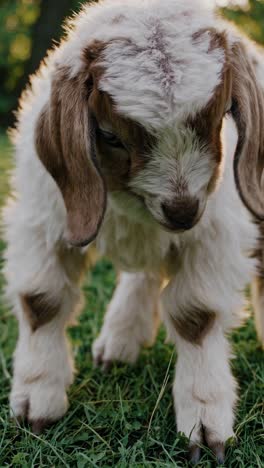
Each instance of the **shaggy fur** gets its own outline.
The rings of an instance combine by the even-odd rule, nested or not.
[[[47,59],[22,98],[14,140],[16,149],[16,164],[13,180],[13,196],[7,204],[4,215],[7,245],[5,271],[8,298],[18,319],[20,332],[14,359],[14,375],[10,401],[12,414],[16,417],[26,416],[36,431],[64,415],[67,409],[66,391],[73,379],[73,364],[65,333],[67,325],[81,307],[80,278],[92,246],[84,247],[96,237],[97,250],[112,260],[119,272],[119,282],[106,314],[102,330],[93,347],[94,361],[106,368],[113,360],[134,363],[143,344],[153,342],[160,314],[167,326],[169,337],[177,345],[178,356],[173,394],[178,430],[189,436],[193,460],[199,457],[197,446],[203,437],[219,459],[223,459],[225,442],[233,433],[234,407],[236,399],[236,385],[229,366],[230,350],[224,334],[241,322],[245,287],[255,276],[255,298],[259,336],[264,342],[263,277],[257,270],[257,261],[252,252],[262,258],[262,245],[258,244],[259,230],[255,220],[262,220],[264,212],[261,191],[264,139],[263,130],[263,55],[198,2],[190,0],[106,0],[84,8],[69,27],[67,38]]]

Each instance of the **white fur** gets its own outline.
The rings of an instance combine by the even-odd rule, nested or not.
[[[55,421],[64,415],[68,407],[68,400],[66,394],[66,390],[73,381],[73,366],[66,339],[64,327],[57,322],[44,326],[33,334],[30,327],[25,319],[21,316],[20,321],[19,337],[14,357],[14,376],[12,390],[10,397],[11,415],[17,417],[26,417],[33,422],[43,419],[49,422]],[[70,301],[68,305],[72,305]]]
[[[7,296],[13,307],[19,323],[19,336],[14,357],[14,378],[10,397],[11,415],[18,417],[27,417],[32,422],[41,420],[52,422],[63,416],[68,407],[68,400],[66,394],[66,390],[73,381],[74,368],[69,345],[65,333],[66,325],[73,321],[74,317],[82,306],[82,300],[79,288],[69,277],[60,264],[54,248],[50,251],[42,241],[41,232],[37,229],[33,236],[33,231],[24,229],[25,239],[25,249],[11,249],[12,242],[7,250],[7,261],[6,275],[8,279]],[[27,293],[45,292],[49,291],[50,298],[60,297],[61,305],[56,316],[51,323],[42,326],[33,333],[23,311],[20,300],[20,294]],[[27,247],[32,244],[36,249],[34,258],[34,250]],[[29,257],[31,260],[30,264],[26,261]],[[18,256],[14,259],[13,252]]]
[[[179,199],[185,195],[199,200],[200,206],[200,213],[204,211],[206,200],[206,192],[215,164],[206,148],[202,147],[198,142],[193,131],[175,125],[165,129],[157,135],[158,143],[152,151],[150,160],[143,170],[132,180],[130,185],[136,194],[143,196],[147,207],[157,221],[164,222],[164,214],[162,210],[162,204]]]
[[[205,338],[201,346],[195,346],[183,340],[178,336],[176,338],[176,343],[179,355],[176,366],[176,376],[173,387],[173,392],[176,414],[177,426],[178,430],[186,434],[194,444],[203,442],[202,435],[202,424],[205,429],[205,436],[209,445],[215,442],[226,441],[229,437],[233,436],[233,411],[236,399],[236,385],[230,370],[228,361],[230,356],[228,343],[223,334],[223,328],[218,324],[217,323]]]
[[[223,133],[224,159],[219,187],[205,204],[205,189],[213,169],[207,150],[199,148],[194,136],[181,130],[184,118],[202,108],[209,100],[219,80],[224,58],[219,48],[207,54],[209,42],[208,34],[203,34],[194,47],[191,42],[192,34],[204,27],[218,26],[216,18],[198,2],[190,0],[108,0],[86,7],[76,19],[67,39],[49,58],[39,74],[32,79],[32,89],[24,98],[18,117],[18,130],[15,137],[16,163],[13,180],[13,199],[9,201],[4,214],[7,243],[5,273],[7,281],[7,295],[19,321],[20,335],[15,356],[13,389],[11,395],[11,410],[18,416],[24,413],[25,401],[30,404],[29,419],[56,419],[66,412],[67,403],[65,390],[72,380],[72,366],[65,339],[64,330],[79,299],[79,288],[69,278],[58,262],[56,250],[62,241],[66,228],[66,211],[58,188],[37,157],[34,144],[34,128],[41,109],[49,99],[52,74],[57,64],[69,66],[74,77],[82,65],[82,51],[95,39],[106,41],[119,38],[107,46],[103,61],[107,71],[100,87],[113,96],[121,113],[136,120],[157,135],[159,142],[147,171],[143,171],[133,183],[133,189],[144,193],[147,209],[137,199],[122,193],[109,194],[107,212],[97,240],[98,249],[112,260],[119,269],[131,273],[122,273],[119,284],[109,307],[101,333],[93,348],[94,357],[103,360],[135,361],[144,342],[152,338],[159,288],[159,272],[165,269],[172,245],[178,253],[179,262],[174,265],[175,273],[163,293],[164,317],[175,313],[178,307],[187,308],[195,304],[217,312],[217,321],[200,348],[183,340],[169,327],[170,336],[177,344],[179,354],[174,392],[178,427],[194,440],[199,440],[198,428],[201,422],[215,435],[215,439],[223,441],[232,434],[235,387],[228,365],[229,351],[223,334],[239,323],[244,299],[242,292],[255,272],[255,261],[246,255],[256,247],[257,229],[239,198],[234,182],[232,165],[237,136],[232,119],[226,119],[226,127]],[[189,193],[204,203],[205,211],[199,223],[190,231],[180,234],[167,233],[156,221],[162,218],[160,207],[163,200],[170,198],[182,178],[187,182]],[[61,294],[62,307],[56,319],[32,333],[25,319],[19,299],[21,293],[49,291],[51,296]],[[42,378],[29,385],[28,380],[36,378],[40,373]],[[175,174],[172,189],[168,176]],[[206,407],[198,399],[210,401]]]

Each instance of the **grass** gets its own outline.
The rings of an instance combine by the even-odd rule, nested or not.
[[[74,384],[69,391],[70,409],[63,419],[40,436],[33,435],[28,424],[22,424],[18,427],[9,419],[8,398],[11,380],[12,355],[17,334],[17,326],[15,320],[9,313],[4,304],[0,301],[0,467],[113,467],[188,467],[185,457],[185,439],[176,432],[171,394],[175,356],[172,347],[164,344],[165,332],[161,329],[157,342],[153,348],[142,351],[139,361],[134,367],[126,366],[116,366],[106,375],[93,368],[91,360],[91,346],[93,338],[98,334],[102,321],[103,313],[113,291],[115,280],[115,274],[110,263],[102,260],[87,276],[84,286],[86,305],[78,326],[70,330],[70,334],[78,371]],[[227,449],[226,467],[262,468],[264,461],[264,429],[263,406],[264,382],[263,354],[257,344],[253,322],[250,318],[246,326],[235,332],[232,337],[233,346],[236,358],[232,362],[233,371],[237,378],[240,386],[240,400],[237,411],[236,432],[238,444]],[[10,163],[8,144],[6,138],[1,135],[0,142],[0,204],[8,188],[6,176]],[[214,460],[209,450],[205,450],[200,467],[215,467]],[[0,268],[2,264],[1,256],[4,245],[0,243]],[[0,276],[0,288],[4,279]]]

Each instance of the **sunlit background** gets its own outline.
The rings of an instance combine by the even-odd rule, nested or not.
[[[28,75],[36,70],[41,59],[45,54],[46,49],[52,45],[52,41],[58,41],[62,32],[61,25],[63,19],[74,11],[78,10],[83,2],[78,0],[0,0],[0,127],[5,128],[13,122],[11,110],[16,108],[18,97],[27,82]],[[230,20],[235,22],[251,37],[260,43],[264,43],[264,0],[203,0],[209,3],[216,3],[226,17]]]

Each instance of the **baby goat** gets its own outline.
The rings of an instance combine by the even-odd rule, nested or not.
[[[85,7],[69,26],[67,37],[48,57],[22,97],[14,139],[16,148],[16,164],[13,181],[14,196],[7,205],[4,216],[7,242],[5,273],[7,284],[7,295],[19,322],[19,337],[14,357],[14,377],[10,400],[12,415],[27,417],[36,431],[63,416],[68,408],[66,390],[73,380],[73,364],[65,333],[66,326],[81,307],[80,282],[90,250],[83,247],[91,243],[119,269],[119,282],[106,314],[101,332],[93,346],[93,358],[98,365],[107,366],[111,361],[135,362],[144,343],[152,341],[156,332],[160,308],[171,339],[177,347],[176,377],[173,388],[177,426],[190,440],[192,459],[197,461],[202,437],[220,460],[224,458],[224,443],[233,433],[236,384],[229,367],[230,350],[225,334],[241,322],[245,286],[254,279],[254,302],[259,336],[264,341],[264,313],[263,246],[259,244],[260,223],[264,218],[264,207],[261,178],[264,161],[264,61],[261,52],[198,2],[189,0],[107,0]]]

